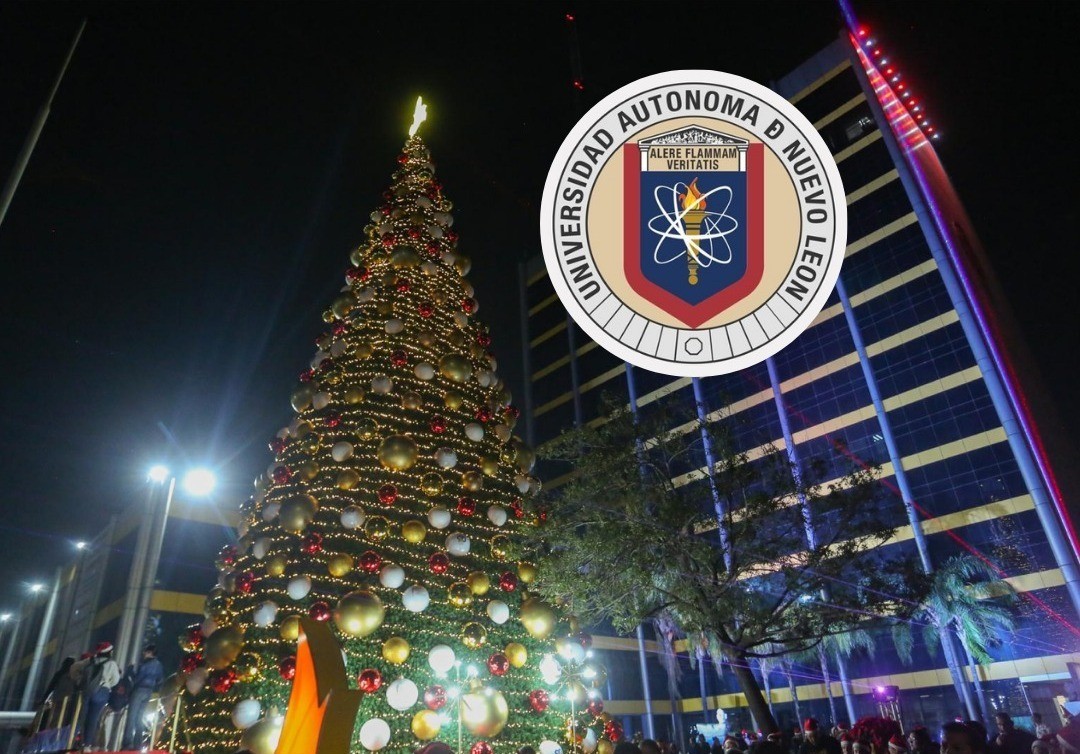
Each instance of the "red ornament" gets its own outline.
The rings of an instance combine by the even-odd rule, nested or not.
[[[511,417],[515,419],[520,417],[520,409],[512,405],[508,405],[504,410],[504,413]]]
[[[598,699],[592,699],[588,701],[586,708],[589,714],[598,717],[603,713],[604,707],[602,700]]]
[[[275,484],[283,485],[288,483],[291,478],[292,474],[291,470],[286,465],[279,465],[274,468],[272,472],[272,479]]]
[[[378,210],[381,214],[385,216],[389,216],[392,210],[389,205],[383,205],[378,208]]]
[[[447,693],[444,687],[440,685],[432,685],[425,690],[423,697],[425,705],[432,710],[437,710],[445,706],[447,699]]]
[[[425,301],[418,304],[418,311],[421,316],[425,318],[428,318],[432,316],[435,310],[434,306],[431,302]]]
[[[199,667],[201,659],[201,655],[188,655],[183,658],[180,663],[180,669],[182,673],[189,674],[195,671]]]
[[[358,267],[354,267],[347,270],[346,275],[347,280],[351,282],[359,282],[367,280],[370,275],[369,269],[365,266],[360,266]]]
[[[374,551],[370,550],[363,553],[359,559],[359,564],[362,569],[370,573],[375,573],[381,568],[382,562],[381,555]]]
[[[235,564],[237,555],[237,548],[233,545],[225,545],[219,552],[218,560],[221,565],[228,566]]]
[[[299,374],[299,378],[301,382],[310,382],[314,377],[314,369],[309,369],[304,371]]]
[[[406,279],[400,279],[396,281],[396,287],[397,291],[403,293],[407,293],[411,288],[411,283]]]
[[[325,372],[329,371],[334,367],[334,363],[333,359],[328,357],[319,362],[318,367],[320,371]]]
[[[189,629],[186,636],[186,643],[196,648],[202,646],[205,638],[200,627],[196,626]]]
[[[322,551],[323,535],[319,532],[315,531],[311,531],[304,536],[301,540],[300,547],[301,551],[306,554],[313,555]]]
[[[309,616],[316,621],[324,622],[330,619],[331,615],[331,609],[328,603],[324,601],[318,601],[311,604],[309,608]]]
[[[444,233],[444,237],[449,241],[453,242],[458,240],[459,236],[457,232],[452,230],[448,230]]]
[[[236,587],[239,592],[246,594],[251,592],[255,581],[255,574],[250,570],[236,576]]]
[[[292,680],[296,673],[296,660],[295,656],[289,656],[280,660],[278,664],[278,671],[283,680]]]
[[[383,680],[381,672],[373,668],[362,670],[358,676],[358,688],[363,692],[369,694],[374,693],[381,688]]]
[[[587,650],[591,647],[592,643],[592,639],[591,635],[583,631],[578,633],[575,637],[578,642],[583,648]]]
[[[514,591],[518,584],[518,578],[516,574],[510,571],[505,571],[500,577],[499,585],[502,590],[508,592]]]
[[[275,437],[269,441],[269,447],[274,454],[278,455],[284,451],[287,446],[287,439],[279,437]]]
[[[611,742],[616,742],[622,739],[623,735],[623,727],[617,720],[609,720],[604,727],[604,734]]]
[[[324,423],[326,427],[331,428],[335,428],[340,425],[341,421],[340,415],[335,414],[331,414],[324,418]]]
[[[409,158],[406,153],[403,153],[398,156],[397,161],[399,164],[404,165],[408,162]]]
[[[390,248],[396,245],[396,238],[392,235],[388,235],[382,239],[382,245],[387,248]]]
[[[419,239],[421,234],[421,229],[413,227],[408,230],[408,236],[411,240],[415,240]]]
[[[500,652],[495,652],[487,659],[487,666],[491,674],[495,676],[503,676],[508,672],[510,664],[506,655]]]
[[[524,518],[524,506],[523,502],[521,498],[515,498],[511,503],[511,508],[513,513],[516,518]]]
[[[546,508],[542,507],[538,509],[537,514],[538,520],[541,522],[546,522],[548,518],[548,512]]]
[[[481,346],[485,348],[491,344],[492,340],[490,335],[486,333],[482,332],[477,334],[476,338],[476,342]]]
[[[398,499],[398,490],[396,486],[392,484],[385,484],[380,487],[378,491],[378,496],[379,500],[383,505],[388,506],[392,505]]]
[[[395,350],[391,355],[391,362],[394,367],[402,367],[407,364],[408,358],[404,350]]]
[[[448,570],[449,564],[449,559],[446,553],[442,552],[434,552],[429,558],[429,566],[432,571],[437,574],[443,574]]]
[[[528,699],[530,705],[535,712],[540,713],[544,712],[548,707],[550,703],[550,697],[547,691],[542,689],[538,689],[530,692]]]
[[[470,754],[493,754],[493,748],[490,743],[483,741],[478,741],[472,745],[470,749]]]
[[[447,428],[447,422],[444,416],[438,415],[431,416],[430,425],[431,431],[436,434],[441,434],[445,432]]]
[[[347,322],[338,320],[334,322],[332,326],[332,333],[336,336],[340,336],[346,333],[348,329]]]
[[[480,406],[475,413],[475,418],[482,423],[490,422],[492,418],[492,412],[485,406]]]
[[[475,300],[470,298],[466,298],[461,301],[461,307],[464,312],[468,314],[472,314],[476,309],[476,304]]]
[[[461,497],[458,502],[457,509],[460,514],[464,516],[470,516],[474,514],[476,510],[476,501],[469,497]]]
[[[223,694],[228,692],[237,680],[237,673],[231,667],[214,673],[210,680],[211,689],[216,693]]]
[[[431,242],[426,245],[425,249],[429,257],[434,257],[439,255],[439,245],[433,242]]]

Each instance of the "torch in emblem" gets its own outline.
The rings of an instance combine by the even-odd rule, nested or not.
[[[698,281],[699,255],[701,248],[699,244],[701,226],[706,214],[706,202],[702,194],[696,187],[697,177],[688,185],[686,193],[678,195],[682,205],[683,213],[682,217],[685,231],[684,236],[687,250],[688,280],[689,285],[696,285]]]

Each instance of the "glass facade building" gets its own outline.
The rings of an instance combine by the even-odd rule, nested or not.
[[[815,125],[836,158],[848,197],[849,240],[839,286],[809,329],[767,363],[719,378],[679,379],[631,368],[598,347],[573,324],[558,301],[539,256],[520,267],[528,439],[540,447],[566,427],[595,419],[604,393],[644,412],[670,401],[740,418],[743,448],[751,453],[767,444],[792,450],[799,463],[842,457],[880,466],[885,493],[882,515],[899,528],[888,547],[901,548],[930,568],[966,551],[987,559],[1021,594],[1016,630],[993,649],[993,663],[975,669],[990,704],[1021,719],[1033,710],[1057,721],[1055,699],[1077,697],[1079,591],[1076,548],[1062,489],[1047,456],[1068,468],[1075,465],[1067,449],[1045,450],[1051,439],[1038,435],[1035,377],[1022,371],[1022,344],[1012,335],[976,238],[933,148],[933,133],[899,87],[885,79],[888,65],[870,35],[855,28],[773,85]],[[714,721],[718,706],[747,728],[750,721],[730,671],[707,662],[693,668],[681,644],[676,688],[670,688],[647,629],[645,642],[623,638],[608,664],[621,667],[609,709],[638,731],[651,710],[656,736],[671,736],[693,723]],[[856,656],[846,663],[854,694],[846,710],[834,663],[830,671],[840,719],[877,711],[869,691],[880,685],[900,686],[903,718],[932,726],[969,713],[956,693],[942,657],[917,644],[912,663],[902,664],[889,640],[880,636],[874,657]],[[796,722],[791,689],[797,694],[802,715],[831,718],[820,664],[795,664],[789,675],[773,670],[769,679],[779,721],[788,727]],[[558,468],[544,480],[548,489],[562,482]]]

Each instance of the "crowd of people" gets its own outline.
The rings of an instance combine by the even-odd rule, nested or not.
[[[83,653],[80,658],[70,657],[65,659],[47,686],[40,705],[44,711],[62,706],[66,720],[56,719],[57,727],[74,725],[76,736],[84,752],[99,751],[103,718],[108,709],[116,713],[126,710],[120,741],[120,750],[141,749],[146,735],[145,711],[152,695],[161,688],[164,680],[164,670],[154,645],[144,647],[140,662],[130,665],[124,673],[114,658],[114,646],[109,642],[100,642],[94,651]]]

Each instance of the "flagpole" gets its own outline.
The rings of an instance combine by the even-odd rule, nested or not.
[[[39,138],[51,109],[51,105],[73,56],[87,23],[85,17],[77,32],[57,77],[44,104],[38,112],[33,123],[29,134],[17,158],[16,163],[0,197],[0,225],[2,225],[4,218]]]

